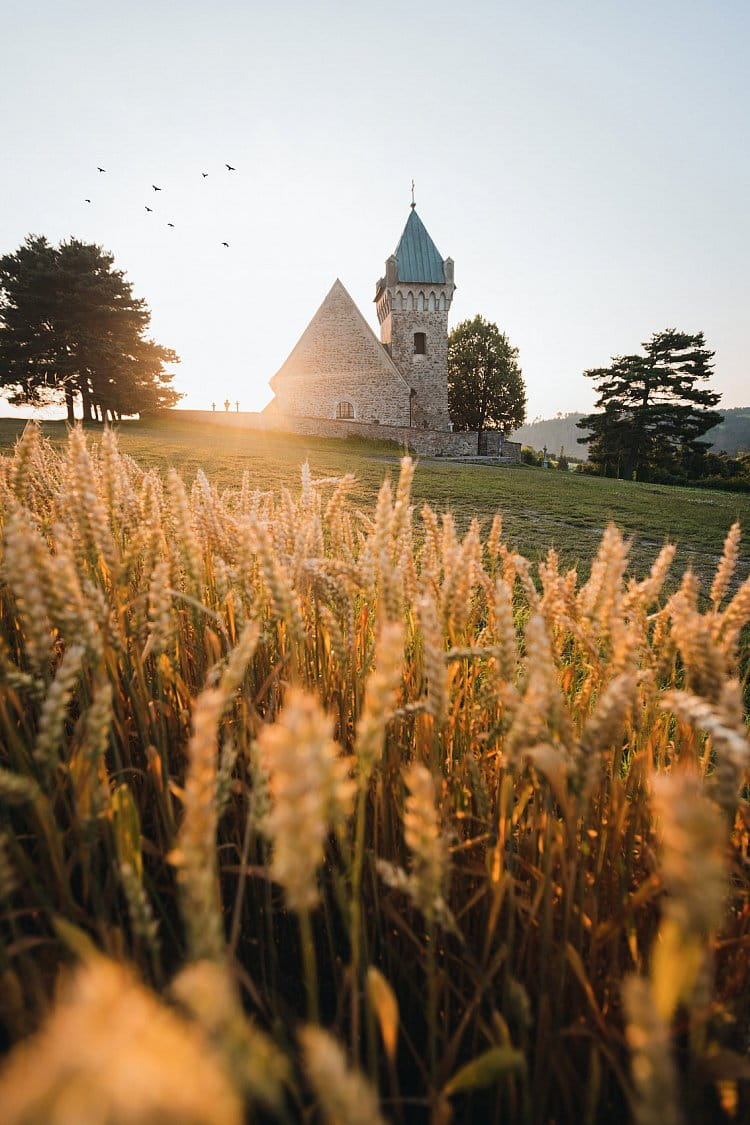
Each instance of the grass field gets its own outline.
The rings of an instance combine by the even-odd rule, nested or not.
[[[633,571],[640,575],[650,564],[656,551],[667,539],[678,544],[675,570],[679,573],[689,565],[705,580],[718,562],[724,537],[734,519],[750,529],[750,497],[734,493],[617,481],[526,467],[499,467],[443,462],[436,458],[419,462],[412,491],[418,508],[426,501],[438,510],[451,509],[462,531],[476,515],[488,525],[497,510],[502,512],[506,539],[531,559],[539,558],[553,545],[566,565],[579,564],[583,574],[610,519],[634,539],[630,557]],[[173,465],[189,481],[201,467],[219,489],[237,487],[246,470],[252,486],[266,491],[297,485],[301,463],[308,460],[314,477],[354,473],[358,482],[352,498],[369,507],[386,473],[396,473],[400,452],[391,445],[239,430],[171,420],[123,423],[118,429],[120,448],[144,466],[163,471]],[[0,419],[0,452],[10,452],[25,423],[18,419]],[[65,442],[65,423],[45,423],[44,434],[55,442]],[[738,566],[738,580],[750,573],[750,560],[746,559]],[[90,439],[95,441],[99,427],[92,427]]]

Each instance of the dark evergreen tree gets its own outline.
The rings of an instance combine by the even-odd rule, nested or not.
[[[691,335],[669,328],[642,345],[646,354],[614,357],[610,367],[587,370],[584,374],[596,382],[599,395],[596,405],[600,412],[583,416],[577,426],[589,433],[578,441],[589,443],[589,458],[602,473],[629,479],[647,475],[655,469],[680,470],[704,451],[710,444],[699,440],[706,432],[721,421],[721,415],[711,409],[722,397],[705,385],[711,376],[713,352],[706,348],[703,333]]]
[[[518,360],[518,350],[511,346],[506,335],[500,332],[496,325],[487,321],[480,315],[457,325],[450,334],[448,345],[448,391],[450,416],[455,429],[481,431],[490,427],[503,427],[507,432],[523,424],[526,408],[525,386]]]
[[[172,378],[163,365],[179,362],[176,353],[145,338],[151,315],[144,300],[133,297],[132,286],[114,266],[114,257],[98,246],[71,239],[54,248],[44,237],[30,236],[16,252],[0,258],[0,385],[8,390],[11,402],[36,406],[65,401],[69,421],[73,422],[76,401],[80,399],[84,419],[104,419],[172,406],[181,396],[169,385]]]

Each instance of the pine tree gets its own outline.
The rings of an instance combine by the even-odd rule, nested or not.
[[[709,447],[698,439],[721,421],[721,415],[711,409],[719,402],[721,395],[705,386],[711,375],[713,353],[706,348],[703,333],[692,335],[667,328],[642,345],[646,354],[614,357],[610,367],[587,370],[584,374],[596,382],[599,395],[596,406],[601,412],[583,416],[577,426],[589,434],[578,441],[589,442],[589,458],[603,473],[629,479],[646,476],[654,469],[670,469],[678,471]]]
[[[30,236],[16,252],[0,258],[0,386],[9,390],[12,403],[39,406],[64,401],[69,422],[74,420],[76,400],[80,399],[84,419],[115,417],[173,405],[181,396],[169,386],[172,377],[163,367],[179,361],[176,353],[144,337],[151,317],[146,302],[133,296],[131,285],[114,265],[114,257],[98,246],[71,239],[54,248],[44,237]]]

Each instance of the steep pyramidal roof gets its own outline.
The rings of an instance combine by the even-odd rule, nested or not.
[[[414,208],[413,207],[395,252],[397,264],[397,276],[399,282],[445,284],[444,261]]]
[[[278,389],[289,379],[339,375],[344,373],[367,378],[396,378],[399,383],[406,384],[403,376],[365,319],[341,281],[337,279],[285,362],[270,380],[271,387]]]

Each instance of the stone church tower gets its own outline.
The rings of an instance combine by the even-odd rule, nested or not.
[[[375,300],[383,344],[411,389],[409,425],[445,431],[450,429],[447,386],[448,316],[454,290],[454,264],[451,258],[442,258],[412,204],[409,217],[395,252],[386,262],[385,276],[377,282]]]

